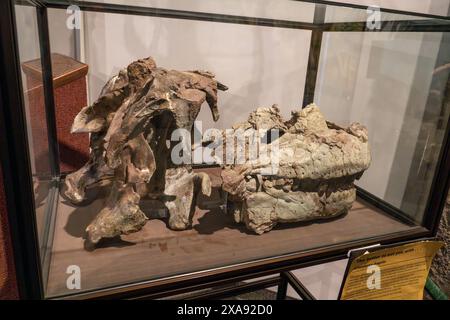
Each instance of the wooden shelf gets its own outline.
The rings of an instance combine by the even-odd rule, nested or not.
[[[66,268],[70,265],[77,265],[81,268],[82,284],[82,291],[147,280],[214,268],[306,250],[351,241],[396,233],[416,228],[405,224],[393,218],[362,200],[358,200],[347,214],[335,219],[307,223],[281,224],[270,232],[262,235],[253,234],[242,225],[235,224],[231,215],[226,215],[217,207],[213,209],[198,209],[195,215],[193,228],[185,231],[175,231],[168,229],[164,221],[154,219],[149,221],[141,231],[115,240],[107,240],[94,250],[89,251],[84,248],[84,230],[103,206],[104,193],[98,190],[97,200],[84,207],[75,207],[60,198],[56,222],[47,292],[48,297],[77,292],[66,290]],[[217,184],[217,176],[213,177],[213,184]]]

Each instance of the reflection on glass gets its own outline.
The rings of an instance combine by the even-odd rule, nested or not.
[[[36,8],[32,6],[15,5],[15,10],[18,40],[19,51],[22,74],[22,84],[24,91],[24,95],[26,118],[28,130],[28,138],[30,151],[35,197],[36,216],[38,229],[38,235],[40,240],[41,254],[45,245],[44,241],[46,222],[46,216],[49,209],[49,194],[51,187],[51,171],[49,159],[49,143],[47,133],[47,125],[44,101],[43,80],[40,71],[40,49],[37,25]]]
[[[225,15],[233,15],[260,18],[275,19],[293,21],[312,22],[314,13],[315,4],[311,3],[287,0],[248,0],[244,1],[238,0],[227,0],[225,4],[219,0],[214,1],[208,0],[115,0],[84,0],[87,2],[100,2],[108,4],[156,8],[197,12],[218,14]]]
[[[439,52],[448,52],[448,43],[442,33],[350,33],[332,32],[324,34],[320,67],[316,91],[316,101],[331,120],[337,123],[349,123],[357,120],[368,126],[372,152],[372,166],[364,175],[357,185],[402,210],[418,223],[422,221],[431,183],[436,167],[436,163],[449,113],[448,101],[444,101],[448,77],[448,69],[445,65],[445,58],[438,62]]]
[[[419,230],[436,163],[449,113],[447,96],[448,78],[448,41],[442,33],[396,33],[324,32],[315,100],[326,118],[344,127],[356,120],[368,127],[373,162],[357,185],[407,213],[418,223],[407,224],[361,198],[355,201],[351,210],[336,219],[321,223],[281,223],[264,235],[256,235],[233,220],[233,213],[224,209],[226,196],[222,189],[221,168],[196,168],[195,172],[207,173],[211,180],[211,197],[198,199],[191,227],[181,231],[169,228],[166,211],[155,215],[155,198],[140,199],[139,206],[149,219],[140,231],[104,239],[94,247],[86,239],[86,229],[104,208],[111,189],[105,180],[87,190],[85,203],[72,204],[64,191],[65,174],[61,175],[59,193],[55,195],[54,221],[46,295],[52,297],[142,281],[155,280],[206,270],[213,272],[226,266],[332,246]],[[96,100],[107,80],[133,61],[152,56],[158,67],[177,70],[209,70],[230,89],[218,94],[220,119],[214,123],[206,105],[198,115],[203,127],[195,127],[199,131],[213,128],[225,129],[248,118],[249,113],[257,108],[278,104],[283,118],[289,119],[291,111],[300,110],[305,86],[312,31],[287,27],[204,21],[90,11],[82,12],[81,30],[67,29],[67,11],[51,8],[48,12],[54,77],[57,134],[60,152],[63,172],[68,173],[81,167],[89,159],[90,145],[88,135],[71,134],[70,127],[78,111]],[[36,202],[40,235],[48,225],[45,221],[46,199],[49,195],[50,169],[46,119],[43,104],[42,79],[35,71],[40,67],[35,8],[17,6],[17,17],[33,172],[36,183]],[[292,1],[230,1],[220,7],[213,1],[110,1],[104,2],[112,3],[297,21],[312,22],[314,4]],[[334,6],[329,6],[327,22],[358,21],[366,14],[365,10],[342,9],[342,16]],[[82,273],[82,285],[76,292],[67,287],[67,269],[75,265]],[[77,70],[78,76],[60,86],[61,77],[69,70]],[[113,110],[107,118],[114,119],[117,110]],[[107,130],[92,135],[98,138]]]

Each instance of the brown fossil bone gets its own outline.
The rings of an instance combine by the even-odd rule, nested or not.
[[[366,128],[358,123],[352,123],[348,129],[342,129],[331,123],[327,122],[317,106],[310,105],[300,111],[293,112],[291,120],[284,122],[277,107],[259,108],[251,114],[248,121],[233,126],[235,132],[239,130],[246,132],[259,129],[277,129],[280,137],[274,141],[267,141],[267,147],[270,153],[269,161],[256,161],[245,158],[244,162],[226,166],[222,172],[223,189],[229,193],[229,199],[233,205],[235,221],[245,223],[248,229],[260,234],[270,231],[277,223],[293,222],[334,217],[349,210],[356,197],[356,192],[353,182],[360,177],[369,166],[371,161]],[[235,151],[231,148],[227,153]]]
[[[91,132],[90,144],[91,148],[90,159],[82,168],[66,177],[65,182],[65,196],[76,204],[82,202],[85,197],[85,190],[103,180],[112,180],[111,193],[106,201],[105,206],[94,220],[87,228],[88,240],[96,244],[101,238],[112,237],[138,231],[143,227],[147,218],[139,206],[140,199],[145,197],[163,202],[169,211],[169,226],[174,229],[184,229],[190,227],[193,210],[195,206],[195,195],[199,191],[209,196],[210,184],[208,175],[194,173],[189,163],[176,165],[171,162],[170,156],[173,145],[168,142],[173,131],[180,128],[191,131],[202,104],[207,101],[215,121],[219,118],[217,103],[217,91],[228,88],[216,81],[213,74],[205,71],[188,71],[184,72],[159,68],[151,57],[134,62],[110,79],[104,87],[98,99],[90,106],[83,108],[73,121],[72,132]]]

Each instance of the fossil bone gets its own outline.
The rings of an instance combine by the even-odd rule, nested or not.
[[[147,218],[139,206],[140,199],[145,197],[163,202],[169,211],[169,226],[174,229],[184,229],[190,226],[197,191],[208,195],[211,191],[209,176],[202,174],[194,173],[188,164],[173,165],[170,160],[171,145],[166,143],[174,129],[182,128],[190,131],[202,105],[206,100],[211,110],[213,118],[216,122],[219,117],[217,105],[217,90],[224,90],[228,88],[216,81],[213,74],[205,71],[189,71],[183,72],[158,68],[152,58],[146,58],[132,63],[108,81],[93,105],[83,108],[73,121],[72,132],[91,132],[90,144],[91,148],[90,159],[82,168],[66,177],[65,182],[65,194],[73,203],[81,203],[85,198],[85,189],[105,180],[112,180],[111,191],[103,209],[87,228],[88,240],[96,244],[101,238],[112,237],[138,231],[144,226]]]
[[[233,205],[235,222],[244,222],[248,228],[258,234],[270,231],[277,223],[302,221],[335,217],[349,210],[356,197],[356,191],[353,183],[355,179],[359,179],[370,163],[367,129],[358,123],[352,123],[348,129],[341,129],[335,125],[326,121],[316,105],[310,105],[300,111],[292,113],[292,118],[284,123],[276,106],[258,109],[251,114],[248,121],[235,125],[232,129],[246,131],[260,129],[276,129],[280,131],[279,138],[274,141],[268,141],[267,147],[271,154],[270,161],[250,161],[247,156],[244,162],[226,166],[222,172],[223,189],[229,193],[229,199]],[[276,173],[272,170],[276,161]]]

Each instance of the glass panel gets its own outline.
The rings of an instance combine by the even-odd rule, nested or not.
[[[369,7],[368,5],[367,9],[356,9],[344,7],[332,6],[326,5],[326,17],[325,22],[328,23],[353,22],[366,22],[369,16],[379,7],[375,6]],[[380,17],[381,21],[393,21],[416,20],[430,20],[425,17],[415,16],[411,16],[386,12],[385,12],[380,8],[381,12]],[[446,20],[441,20],[444,22]]]
[[[248,0],[244,1],[236,0],[229,0],[225,1],[217,0],[133,0],[129,1],[119,0],[83,0],[87,2],[99,2],[109,4],[147,7],[165,9],[181,10],[186,11],[210,13],[225,15],[233,15],[260,18],[274,19],[303,22],[313,22],[315,4],[288,0]]]
[[[290,116],[290,106],[299,106],[303,92],[307,65],[308,45],[310,38],[310,31],[297,29],[277,28],[208,22],[86,12],[84,18],[85,27],[91,32],[85,34],[85,62],[90,65],[89,80],[89,95],[91,103],[96,99],[107,80],[130,62],[151,55],[156,61],[158,65],[178,70],[208,69],[213,70],[220,82],[230,87],[225,93],[219,91],[219,98],[222,106],[218,122],[214,122],[207,108],[203,108],[197,118],[203,123],[203,131],[210,127],[229,128],[236,122],[246,120],[250,112],[257,106],[277,103],[281,106],[283,116]]]
[[[339,296],[339,292],[342,284],[348,261],[348,259],[345,259],[336,261],[304,268],[291,271],[292,273],[317,300],[337,300]],[[288,295],[295,296],[295,294],[289,294],[293,291],[288,290]]]
[[[62,174],[74,171],[79,168],[88,161],[89,155],[89,136],[87,133],[83,134],[78,134],[75,139],[71,131],[73,120],[80,110],[88,104],[87,93],[86,75],[88,71],[88,65],[81,62],[80,33],[80,29],[68,27],[71,21],[69,14],[62,10],[48,9],[49,33],[52,53],[51,57],[54,77],[55,107],[55,112],[59,150],[60,170]]]
[[[194,133],[203,133],[209,128],[228,129],[240,121],[245,121],[254,109],[278,104],[285,121],[291,117],[291,111],[300,111],[306,82],[311,34],[311,30],[230,23],[87,11],[77,16],[74,29],[69,22],[74,13],[52,8],[49,12],[50,35],[55,78],[55,101],[61,160],[66,165],[57,199],[46,295],[52,297],[208,270],[220,271],[226,266],[340,244],[366,243],[383,236],[423,230],[420,226],[400,220],[358,196],[351,209],[342,211],[342,215],[323,222],[280,223],[269,232],[259,235],[238,222],[222,188],[221,167],[198,166],[191,172],[211,178],[211,196],[199,196],[188,218],[192,218],[192,225],[180,231],[171,223],[166,202],[186,197],[155,191],[154,179],[147,184],[151,190],[141,188],[143,184],[132,184],[130,191],[143,193],[137,204],[147,219],[138,233],[132,228],[120,236],[106,237],[96,244],[89,241],[87,230],[102,210],[109,210],[122,201],[113,197],[122,193],[112,191],[126,183],[110,184],[112,175],[124,178],[123,172],[109,164],[104,179],[88,187],[84,199],[70,198],[70,174],[81,167],[95,151],[95,161],[108,161],[105,144],[110,142],[102,123],[111,124],[112,119],[124,119],[116,109],[92,125],[100,125],[91,134],[70,132],[72,121],[83,107],[94,104],[108,80],[118,74],[113,83],[122,79],[121,70],[133,61],[152,56],[163,76],[169,70],[207,70],[215,74],[217,80],[229,89],[218,93],[219,120],[215,123],[205,103],[198,115]],[[448,114],[444,98],[446,68],[443,62],[448,55],[448,47],[440,47],[442,33],[334,33],[324,33],[315,99],[326,118],[343,127],[356,120],[367,126],[372,150],[372,165],[357,183],[359,187],[404,211],[418,222],[422,220],[430,182],[436,166],[436,158],[430,157],[439,151]],[[311,7],[311,3],[280,1],[223,2],[191,1],[133,1],[128,4],[258,17],[312,22],[311,11],[299,9]],[[146,124],[145,139],[151,139],[153,130],[160,129],[162,117],[155,117]],[[323,184],[321,178],[302,181],[303,194]],[[95,180],[96,168],[87,167],[84,173],[88,179],[80,182],[81,188]],[[119,100],[133,92],[130,85],[112,95]],[[151,144],[151,149],[170,147],[162,133],[161,142]],[[344,179],[336,182],[342,187],[354,188]],[[174,190],[180,190],[181,179],[173,179]],[[415,166],[424,182],[416,183]],[[123,156],[133,147],[129,144],[120,151]],[[110,95],[104,108],[115,106]],[[437,91],[435,99],[429,97],[430,87]],[[435,68],[442,78],[432,78]],[[136,150],[147,150],[143,141]],[[358,13],[366,10],[355,10],[353,18],[359,19]],[[270,4],[275,9],[269,10],[263,4]],[[74,282],[66,282],[72,273]],[[174,85],[168,92],[179,90]],[[425,149],[427,157],[421,160]]]
[[[222,300],[276,300],[276,292],[279,286],[275,286],[270,288],[264,289],[256,290],[252,292],[241,294],[231,297]],[[293,300],[293,298],[289,297],[286,298],[289,300]]]
[[[303,300],[294,289],[290,284],[288,284],[287,289],[286,299],[284,300]]]
[[[37,22],[36,9],[31,6],[16,5],[15,10],[20,60],[22,72],[22,82],[25,105],[26,118],[28,129],[28,136],[31,166],[33,177],[35,205],[36,209],[36,216],[40,249],[42,257],[44,255],[48,232],[47,228],[48,222],[48,212],[52,209],[51,202],[52,179],[50,162],[49,143],[47,133],[47,125],[44,98],[42,74],[39,72],[40,68],[40,49]]]
[[[209,288],[200,290],[192,291],[188,293],[180,294],[164,298],[161,300],[184,300],[188,299],[191,300],[197,297],[201,296],[207,299],[217,299],[217,296],[211,296],[214,291],[219,291],[223,292],[225,288],[226,289],[232,290],[239,286],[245,285],[245,282],[239,282],[237,283],[229,284],[222,286],[213,286]],[[256,289],[253,291],[223,298],[220,300],[276,300],[276,293],[279,286],[273,286],[273,287],[262,289]],[[292,300],[293,299],[290,295],[287,299]],[[253,279],[248,281],[249,282],[253,282]],[[261,308],[260,312],[264,311]]]
[[[249,0],[245,1],[235,0],[229,0],[225,1],[217,0],[133,0],[129,1],[121,0],[83,0],[86,2],[92,2],[117,5],[135,6],[188,11],[242,16],[275,19],[301,22],[312,23],[314,18],[314,12],[315,4],[311,1],[304,2],[295,0]],[[448,9],[448,1],[442,1],[435,3],[424,2],[407,3],[410,1],[403,1],[401,5],[388,3],[384,2],[383,5],[391,5],[391,7],[380,8],[382,13],[380,17],[382,21],[423,20],[432,20],[422,15],[431,14],[446,17],[445,13]],[[371,13],[366,10],[370,7],[375,8],[370,1],[360,1],[355,3],[355,1],[343,1],[342,6],[322,4],[326,11],[325,23],[356,22],[365,22]],[[392,9],[402,11],[408,10],[415,13],[410,15],[386,12],[384,9]],[[448,20],[434,19],[440,23],[449,23]],[[362,8],[349,7],[344,5],[353,5],[355,4],[360,5]],[[367,7],[363,6],[367,3]]]
[[[230,87],[225,94],[220,92],[220,120],[214,124],[207,108],[202,108],[197,118],[203,125],[198,130],[204,131],[208,128],[230,128],[234,123],[247,119],[249,113],[257,106],[279,103],[284,116],[289,117],[292,106],[300,106],[305,84],[305,79],[310,31],[285,28],[271,28],[267,27],[138,16],[83,12],[83,62],[89,65],[88,83],[89,103],[93,103],[99,95],[102,88],[109,78],[132,61],[151,55],[161,67],[180,70],[208,69],[216,74],[217,79]],[[86,251],[85,230],[104,205],[108,190],[101,191],[86,205],[72,205],[64,199],[64,189],[62,189],[57,214],[47,295],[69,294],[65,280],[67,276],[65,272],[68,264],[78,265],[83,275],[83,290],[97,289],[104,286],[180,273],[188,266],[189,271],[220,266],[217,259],[209,260],[208,255],[197,247],[218,231],[218,243],[212,240],[211,254],[220,247],[221,238],[226,237],[228,224],[233,234],[242,234],[239,228],[233,228],[229,215],[223,215],[220,210],[224,200],[219,190],[220,182],[220,171],[212,168],[208,173],[213,181],[217,181],[212,196],[199,205],[202,209],[194,218],[194,228],[180,233],[167,228],[165,220],[151,219],[147,225],[149,233],[142,238],[144,233],[123,241],[115,239],[98,245],[106,250]],[[59,48],[56,53],[70,54],[73,43],[67,40],[64,10],[50,10],[52,48]],[[121,265],[109,264],[105,266],[105,277],[98,277],[99,267],[91,257],[100,253],[102,258],[113,258],[125,262],[121,257],[126,254],[143,268],[124,273]],[[148,255],[142,260],[137,258],[143,254],[135,252],[147,246],[164,256],[164,264],[169,263],[172,267],[167,266],[147,269],[148,258],[154,259],[153,254]],[[172,263],[176,259],[185,259],[192,250],[200,255],[195,259],[199,263],[183,265],[182,270]],[[223,251],[219,255],[221,259],[229,260],[235,250],[230,242],[225,241]],[[171,242],[180,236],[191,238],[186,247]],[[247,260],[246,253],[241,253],[232,261],[241,262]],[[260,258],[268,255],[263,252],[253,252]],[[134,246],[136,240],[144,246]],[[74,141],[78,140],[78,134],[73,134]],[[95,274],[99,281],[93,281]]]
[[[448,0],[440,1],[412,1],[408,0],[392,1],[364,1],[342,0],[340,1],[343,5],[348,4],[350,5],[355,4],[362,6],[366,6],[366,8],[356,9],[351,7],[327,5],[326,8],[326,22],[330,23],[347,22],[365,22],[370,14],[374,12],[367,12],[369,6],[374,10],[378,5],[381,6],[381,21],[423,20],[430,19],[419,15],[425,15],[429,14],[446,17],[446,14],[448,10],[449,2]],[[389,9],[413,13],[412,15],[385,12]],[[439,20],[440,23],[449,23],[443,20]]]
[[[448,74],[448,68],[444,65],[449,56],[438,62],[439,52],[449,52],[448,37],[440,33],[351,33],[334,32],[325,33],[322,44],[322,53],[316,91],[316,101],[331,121],[345,125],[356,120],[368,126],[372,156],[372,165],[357,184],[364,189],[405,212],[414,220],[420,223],[423,218],[432,180],[436,167],[438,151],[442,143],[449,112],[448,104],[444,103]]]

